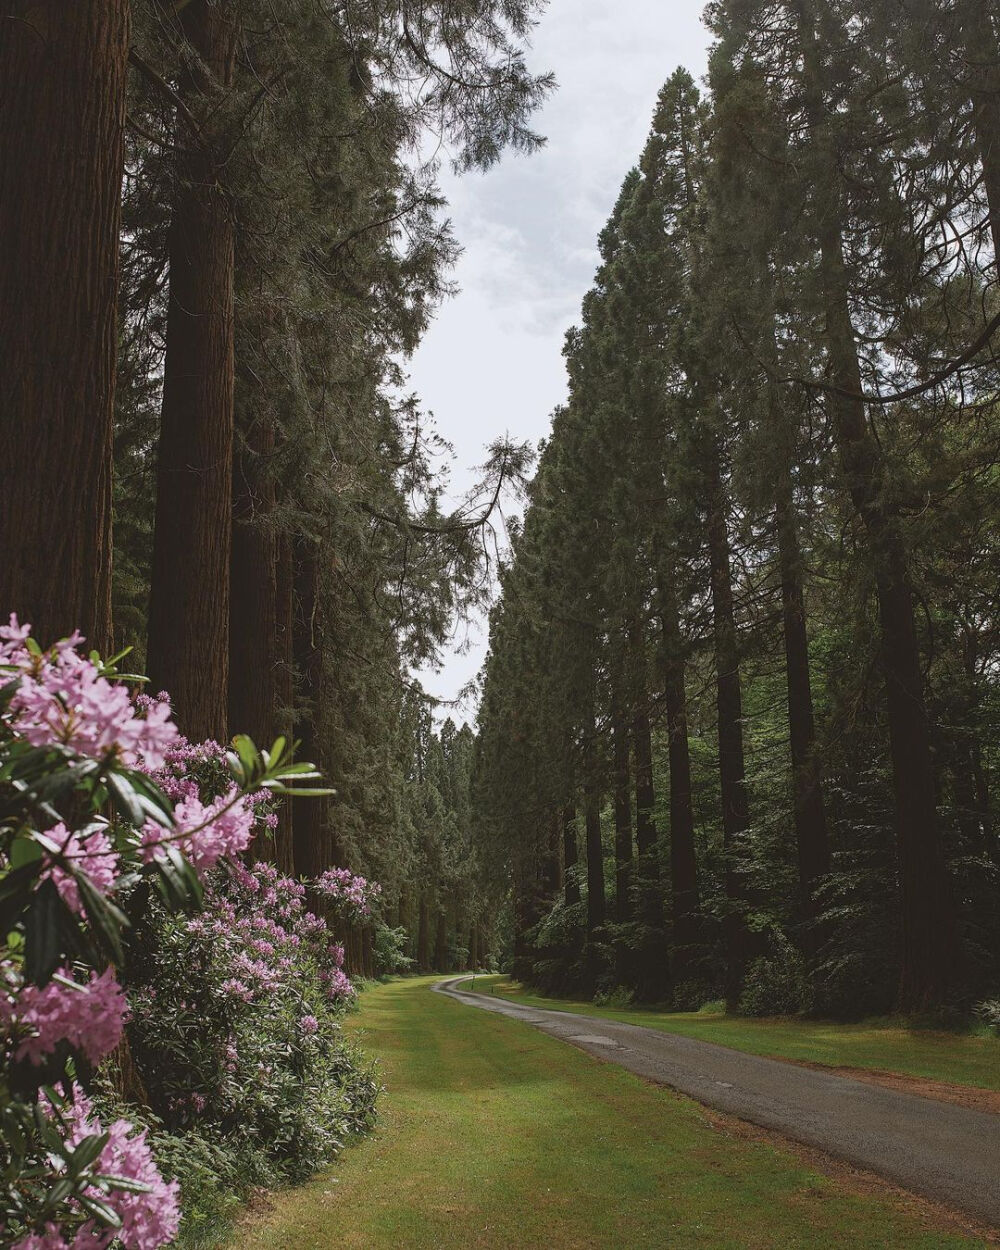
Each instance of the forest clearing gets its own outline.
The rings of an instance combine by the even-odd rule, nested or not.
[[[0,1250],[221,1250],[225,1246],[934,1247],[997,1243],[1000,1225],[1000,0],[186,0],[0,0]]]

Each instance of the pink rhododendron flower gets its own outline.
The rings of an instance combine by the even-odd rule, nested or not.
[[[113,754],[127,767],[160,768],[166,751],[179,735],[172,721],[169,703],[155,703],[140,717],[126,687],[101,677],[95,665],[75,652],[66,640],[24,674],[10,705],[15,730],[36,747],[60,742],[79,755],[98,760]]]
[[[194,795],[181,800],[174,809],[175,829],[167,830],[155,822],[147,821],[142,830],[140,851],[146,862],[152,862],[161,854],[164,843],[169,841],[178,847],[202,876],[224,858],[234,858],[242,853],[253,839],[253,812],[244,799],[238,796],[237,787],[231,786],[227,793],[209,805],[205,805]]]
[[[86,873],[98,890],[105,894],[110,893],[116,880],[119,859],[104,828],[99,826],[83,831],[69,831],[64,824],[59,823],[43,834],[51,848],[46,854],[40,880],[52,879],[67,906],[79,915],[83,910],[78,884],[70,872],[60,864],[58,856],[71,861],[76,867]]]
[[[300,1027],[305,1034],[315,1034],[318,1030],[319,1025],[315,1016],[311,1015],[304,1015],[300,1021]]]
[[[324,872],[315,882],[317,892],[329,899],[342,905],[362,918],[369,917],[372,905],[381,893],[381,888],[378,884],[356,875],[346,868],[331,868]]]
[[[95,1172],[121,1177],[147,1187],[142,1193],[113,1189],[107,1194],[94,1188],[92,1196],[101,1198],[116,1212],[121,1221],[117,1236],[126,1250],[158,1250],[175,1239],[179,1226],[178,1181],[165,1182],[156,1167],[144,1130],[133,1135],[133,1124],[121,1118],[105,1128],[94,1114],[92,1105],[79,1087],[74,1084],[72,1105],[63,1115],[70,1127],[67,1143],[74,1148],[86,1137],[109,1133],[109,1139],[94,1166]],[[111,1229],[106,1231],[106,1240],[95,1245],[107,1245],[116,1235]],[[71,1246],[77,1250],[75,1240]]]
[[[7,1032],[22,1037],[14,1056],[18,1060],[26,1058],[38,1065],[64,1041],[83,1053],[95,1065],[120,1042],[127,1001],[110,968],[99,976],[92,972],[87,984],[74,983],[69,969],[63,968],[58,976],[63,979],[50,981],[45,987],[21,983],[8,971],[5,989],[0,989],[0,1019]]]

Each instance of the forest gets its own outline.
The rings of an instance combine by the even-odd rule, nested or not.
[[[791,1157],[713,1141],[664,1084],[703,1100],[679,1078],[634,1090],[558,1040],[523,1041],[554,1000],[612,1034],[612,1016],[781,1060],[937,1083],[938,1116],[998,1111],[1000,1008],[1000,443],[1000,13],[990,0],[711,0],[707,77],[665,62],[649,128],[597,243],[597,273],[562,348],[568,389],[541,444],[492,431],[475,485],[459,498],[449,476],[450,449],[408,375],[461,256],[441,175],[473,177],[544,148],[539,119],[558,84],[531,52],[546,0],[0,0],[0,1078],[0,1246],[21,1250],[367,1246],[953,1246],[1000,1224],[1000,1199],[956,1155],[954,1183],[909,1176],[725,1102],[705,1104],[874,1171],[938,1207],[917,1210],[835,1180],[825,1214]],[[472,719],[424,690],[420,674],[447,667],[458,628],[483,619],[490,632]],[[706,1196],[701,1177],[677,1174],[683,1211],[660,1181],[683,1160],[706,1157],[743,1188]],[[651,1154],[603,1137],[610,1122],[647,1124]],[[606,1167],[625,1187],[604,1211],[587,1169]],[[947,1129],[987,1159],[985,1118]],[[769,1185],[782,1194],[772,1227],[757,1209]],[[555,1188],[565,1209],[531,1223]],[[331,1166],[348,1181],[328,1212]],[[449,1172],[474,1157],[479,1184]],[[874,1043],[851,1030],[888,1020]],[[735,1241],[728,1210],[749,1221]]]
[[[811,1011],[847,1018],[882,1012],[962,1011],[995,993],[998,973],[998,846],[992,811],[998,755],[997,257],[1000,243],[1000,124],[995,17],[980,3],[788,3],[710,5],[714,43],[706,92],[681,68],[664,83],[644,148],[600,237],[601,265],[565,347],[570,399],[554,416],[493,614],[480,717],[476,795],[487,842],[504,848],[514,880],[518,975],[552,991],[623,992],[693,1010],[716,997],[753,1014]]]

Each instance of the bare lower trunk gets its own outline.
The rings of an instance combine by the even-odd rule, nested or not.
[[[154,688],[166,688],[171,694],[179,724],[188,737],[225,739],[228,715],[231,511],[234,385],[234,232],[230,211],[220,187],[210,118],[233,81],[236,35],[225,5],[193,0],[181,12],[179,25],[200,60],[181,85],[190,111],[206,121],[198,139],[183,135],[187,148],[178,158],[175,195],[168,238],[170,280],[149,619],[148,668]]]
[[[273,522],[275,503],[274,485],[263,462],[273,448],[273,429],[259,425],[249,435],[234,462],[233,487],[233,525],[231,559],[229,724],[230,734],[242,732],[250,735],[259,746],[269,746],[276,734],[276,711],[278,695],[277,553]]]
[[[671,589],[665,589],[661,594],[664,680],[664,693],[667,717],[670,783],[670,858],[673,949],[671,974],[675,984],[690,979],[696,950],[699,899],[693,813],[685,683],[685,664],[675,598]]]
[[[276,543],[276,643],[275,652],[277,659],[275,691],[278,732],[283,733],[290,742],[293,737],[292,715],[294,702],[294,564],[291,538],[286,534],[279,534]],[[294,804],[286,798],[279,811],[279,821],[275,836],[275,852],[277,865],[290,876],[297,872],[293,850]],[[300,753],[302,761],[310,758]]]
[[[711,449],[707,479],[708,509],[707,531],[711,572],[718,728],[719,768],[725,861],[725,886],[727,909],[723,924],[726,953],[726,999],[731,1008],[736,1005],[749,952],[748,937],[744,919],[745,900],[737,870],[742,840],[750,824],[745,779],[742,699],[739,654],[732,585],[726,503],[717,449]]]
[[[786,474],[778,485],[776,511],[782,605],[793,796],[793,816],[797,853],[799,885],[799,908],[804,927],[802,936],[804,948],[813,952],[816,945],[816,885],[829,870],[829,845],[819,766],[815,748],[815,730],[803,588],[803,573],[790,476]]]
[[[106,653],[111,647],[111,487],[113,411],[117,337],[118,260],[129,8],[126,0],[4,0],[0,5],[0,396],[3,406],[0,426],[0,618],[15,610],[44,646],[80,628],[91,646]]]
[[[616,896],[615,919],[619,924],[628,921],[632,916],[631,894],[633,859],[633,838],[630,789],[630,755],[629,738],[623,711],[617,700],[612,713],[613,752],[614,758],[614,793]]]
[[[596,773],[596,764],[593,741],[594,731],[591,726],[584,748],[584,783],[588,897],[587,918],[588,935],[591,935],[605,923],[604,868],[600,813],[601,803],[600,783]]]
[[[300,676],[304,710],[296,731],[301,744],[299,753],[302,759],[315,763],[319,760],[320,737],[318,729],[323,697],[322,617],[319,602],[317,553],[310,543],[304,541],[296,545],[296,612],[294,626],[295,663]],[[324,798],[299,799],[295,813],[293,832],[294,863],[297,873],[311,877],[318,876],[334,863],[334,850],[328,827],[328,800]]]
[[[564,887],[564,901],[567,906],[573,906],[579,903],[581,898],[580,886],[576,870],[579,856],[578,851],[577,814],[575,802],[564,806],[562,819],[563,837]]]

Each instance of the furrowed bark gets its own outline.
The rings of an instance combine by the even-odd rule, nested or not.
[[[790,463],[784,463],[776,488],[775,504],[781,591],[793,796],[793,816],[798,864],[800,917],[803,923],[802,943],[807,952],[814,953],[818,936],[815,929],[817,909],[815,891],[818,880],[829,872],[829,844],[819,765],[815,748],[815,723],[811,686],[803,582],[803,564],[796,520]],[[770,400],[781,429],[785,425],[782,401],[772,383]]]
[[[575,803],[569,803],[564,807],[562,818],[563,841],[564,885],[564,900],[567,907],[578,904],[582,898],[576,871],[579,857],[577,827],[577,813]]]
[[[191,113],[205,124],[197,137],[177,132],[186,146],[177,159],[175,196],[168,239],[170,277],[149,622],[148,663],[152,684],[170,691],[179,725],[189,737],[225,739],[228,714],[231,512],[234,400],[234,227],[219,179],[223,140],[210,121],[233,82],[237,34],[226,5],[194,0],[180,11],[179,26],[199,59],[182,83],[182,95]]]
[[[80,628],[91,646],[106,654],[111,648],[111,491],[113,410],[116,361],[120,216],[129,20],[129,0],[4,0],[0,7],[0,390],[3,404],[0,439],[3,480],[0,495],[0,617],[16,611],[44,646]]]

